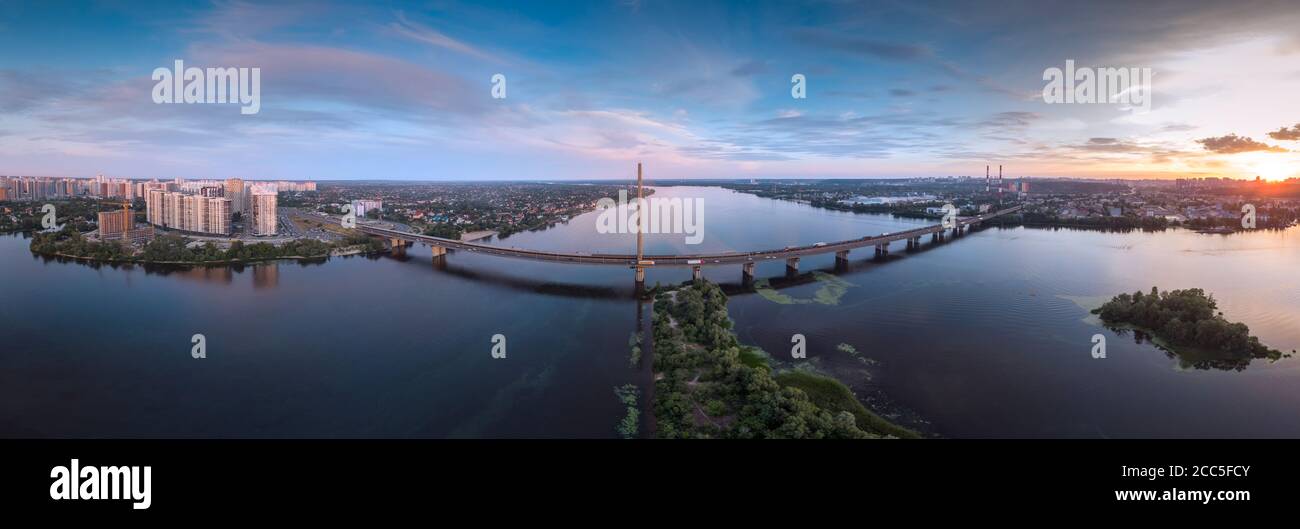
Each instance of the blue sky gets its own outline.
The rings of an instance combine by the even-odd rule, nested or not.
[[[0,13],[0,174],[206,178],[479,180],[628,178],[641,160],[654,178],[892,177],[979,174],[985,164],[1005,164],[1009,175],[1098,177],[1263,176],[1276,179],[1297,175],[1299,142],[1283,129],[1300,121],[1300,7],[1284,2],[882,2],[472,2],[3,2]],[[236,105],[157,105],[151,101],[152,71],[179,59],[198,67],[260,67],[261,112],[243,116]],[[1063,67],[1068,58],[1082,65],[1152,68],[1152,110],[1141,114],[1117,105],[1047,105],[1042,98],[1044,68]],[[807,77],[807,99],[791,98],[791,75]],[[491,98],[493,74],[506,76],[507,98]]]

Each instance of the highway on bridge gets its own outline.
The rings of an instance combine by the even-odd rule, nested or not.
[[[401,231],[358,223],[356,229],[364,233],[397,241],[419,242],[438,248],[459,250],[497,256],[553,262],[619,266],[636,268],[657,267],[693,267],[734,264],[748,264],[778,259],[796,260],[800,257],[834,252],[846,257],[849,250],[871,246],[876,247],[878,253],[883,249],[887,254],[887,245],[893,241],[909,240],[909,247],[919,243],[921,236],[929,235],[942,239],[945,230],[960,233],[967,227],[990,219],[1020,211],[1023,206],[1017,206],[977,216],[957,218],[950,226],[937,224],[894,233],[887,233],[842,241],[759,251],[704,254],[644,255],[639,262],[636,254],[570,253],[522,249],[467,242]]]

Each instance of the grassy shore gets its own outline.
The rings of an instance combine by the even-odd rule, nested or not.
[[[834,378],[800,370],[792,370],[777,373],[774,378],[783,387],[797,388],[805,393],[815,405],[832,413],[846,411],[854,415],[857,426],[876,433],[902,438],[920,438],[918,432],[896,425],[872,412],[860,403],[848,387]]]

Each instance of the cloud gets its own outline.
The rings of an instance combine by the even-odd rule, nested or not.
[[[1035,112],[1017,111],[1009,111],[997,113],[977,124],[980,126],[994,128],[1026,127],[1035,122],[1042,119],[1042,115]]]
[[[487,112],[489,92],[485,84],[476,87],[459,76],[400,59],[364,52],[320,46],[251,43],[220,49],[204,49],[199,55],[198,64],[246,64],[259,66],[262,71],[262,94],[264,102],[294,104],[316,100],[351,105],[359,108],[382,109],[406,114],[477,115]]]
[[[1230,154],[1261,151],[1274,152],[1288,152],[1286,149],[1256,141],[1247,137],[1240,137],[1233,133],[1225,136],[1205,138],[1196,141],[1207,150],[1222,154]]]
[[[767,61],[761,60],[754,60],[742,64],[731,70],[731,75],[739,77],[747,77],[765,73],[769,70]]]
[[[935,55],[932,49],[926,46],[866,39],[840,35],[820,29],[805,28],[794,31],[793,36],[798,41],[815,46],[839,50],[859,55],[894,61],[912,61],[932,59]]]
[[[390,24],[389,29],[402,36],[421,42],[467,55],[494,62],[501,63],[506,62],[492,54],[426,26],[408,20],[403,13],[398,12],[398,21]]]
[[[916,92],[911,90],[905,89],[892,89],[888,91],[892,96],[899,97],[908,97],[916,95]]]
[[[872,92],[864,90],[829,90],[824,93],[829,96],[856,99],[869,99],[875,97]]]
[[[185,30],[211,34],[228,39],[235,40],[260,36],[297,24],[317,21],[337,12],[341,8],[335,5],[297,0],[282,2],[272,5],[257,4],[238,0],[214,0],[210,9],[194,19],[194,24]]]
[[[1276,140],[1300,140],[1300,123],[1290,128],[1283,127],[1276,131],[1270,132],[1269,131],[1268,136]]]
[[[1086,143],[1074,147],[1080,150],[1098,152],[1130,152],[1137,150],[1137,146],[1131,143],[1114,138],[1104,137],[1095,137],[1089,139]]]

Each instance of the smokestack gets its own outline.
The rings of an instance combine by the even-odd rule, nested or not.
[[[999,165],[999,184],[1001,184],[1003,175],[1002,172],[1002,165]]]

